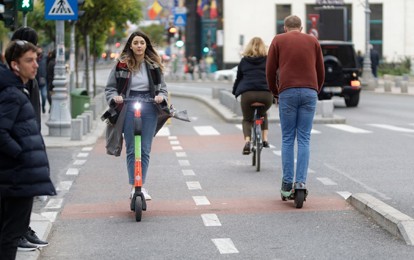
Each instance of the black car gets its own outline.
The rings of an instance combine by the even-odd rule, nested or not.
[[[358,105],[361,88],[361,84],[358,78],[359,68],[358,69],[357,57],[355,52],[353,43],[342,41],[320,41],[321,46],[324,58],[325,72],[325,81],[322,89],[318,96],[319,100],[330,99],[334,96],[339,96],[344,98],[347,107],[355,107]]]

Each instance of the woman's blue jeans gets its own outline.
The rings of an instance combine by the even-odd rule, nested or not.
[[[141,155],[142,175],[143,185],[145,182],[149,165],[150,155],[152,143],[153,138],[156,130],[158,114],[157,109],[153,103],[142,103],[141,112],[142,123],[141,142]],[[124,124],[124,128],[123,130],[126,147],[126,156],[127,168],[129,180],[129,184],[134,185],[135,156],[134,127],[134,102],[127,102],[127,108]]]
[[[279,112],[282,135],[282,154],[283,182],[288,183],[292,183],[296,182],[301,183],[306,183],[310,152],[310,138],[317,101],[317,92],[313,89],[301,87],[286,89],[279,94]],[[296,137],[297,139],[297,147],[296,179],[294,179],[294,146]]]

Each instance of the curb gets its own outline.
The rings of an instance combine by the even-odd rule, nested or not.
[[[414,246],[414,219],[383,202],[377,199],[371,195],[364,193],[358,193],[350,196],[347,200],[349,203],[359,211],[371,218],[379,225],[386,230],[392,234],[405,241],[407,245]]]
[[[172,96],[195,99],[202,102],[211,108],[227,122],[232,123],[238,123],[242,122],[242,117],[237,115],[228,108],[220,103],[219,99],[213,99],[206,96],[189,94],[179,93],[171,93]],[[334,115],[330,118],[326,117],[322,117],[321,115],[315,115],[313,123],[316,124],[345,124],[346,120],[345,118],[340,116]],[[281,122],[278,115],[270,115],[269,122],[277,123]]]

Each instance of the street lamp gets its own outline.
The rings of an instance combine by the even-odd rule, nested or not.
[[[376,81],[373,76],[372,71],[371,65],[370,50],[370,15],[371,11],[369,5],[369,0],[366,0],[365,5],[365,17],[366,21],[365,25],[366,35],[365,52],[365,56],[363,62],[362,78],[361,81],[362,85],[366,87],[367,89],[371,89],[375,88],[376,82]]]

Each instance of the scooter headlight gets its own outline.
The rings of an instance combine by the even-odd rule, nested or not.
[[[136,110],[140,110],[141,108],[141,103],[137,102],[135,103],[134,104],[134,109]]]

